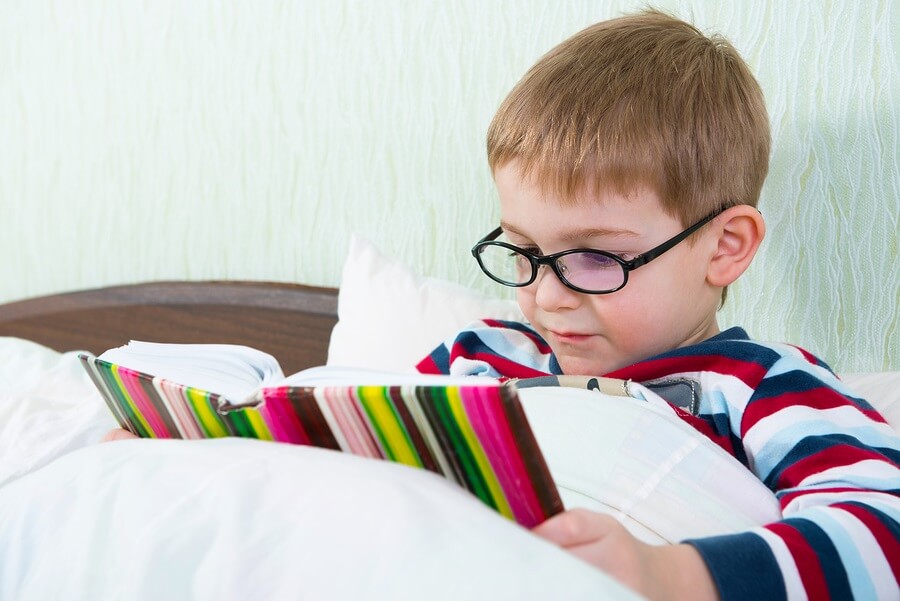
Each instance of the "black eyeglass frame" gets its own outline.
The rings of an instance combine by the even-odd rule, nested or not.
[[[549,266],[562,283],[569,288],[580,293],[589,294],[608,294],[620,290],[627,284],[629,273],[657,258],[683,241],[700,228],[720,215],[726,209],[722,207],[668,240],[630,260],[626,260],[607,251],[585,248],[570,249],[549,255],[537,255],[514,245],[496,240],[503,232],[502,227],[498,227],[476,243],[470,251],[485,274],[493,280],[503,285],[516,288],[528,286],[535,281],[541,264]],[[609,290],[596,291],[580,288],[567,280],[559,267],[558,260],[563,257],[574,253],[588,253],[601,255],[620,264],[623,270],[623,283],[617,287]],[[532,267],[532,276],[526,281],[518,284],[508,282],[497,277],[487,270],[481,259],[481,251],[488,246],[499,246],[517,253],[528,259]]]

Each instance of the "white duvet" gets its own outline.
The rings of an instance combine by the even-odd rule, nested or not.
[[[95,442],[115,424],[72,353],[61,354],[26,341],[0,337],[0,599],[343,599],[347,598],[434,599],[632,598],[631,594],[598,571],[504,519],[456,486],[428,472],[323,450],[250,440],[168,441],[141,440],[99,444]],[[619,405],[597,402],[597,392],[523,390],[525,409],[567,507],[584,506],[615,515],[642,539],[656,543],[737,530],[778,518],[778,507],[771,494],[730,457],[687,426],[644,403],[618,398]],[[659,433],[651,442],[641,435],[651,426]],[[707,484],[714,474],[717,486]]]

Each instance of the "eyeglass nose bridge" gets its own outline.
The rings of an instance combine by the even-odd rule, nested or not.
[[[541,267],[549,267],[550,269],[563,285],[570,289],[574,289],[573,284],[564,276],[568,269],[563,260],[566,256],[535,256],[530,256],[532,267],[532,275],[527,285],[532,284],[536,282]]]

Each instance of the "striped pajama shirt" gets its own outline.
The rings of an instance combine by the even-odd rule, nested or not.
[[[657,385],[688,380],[697,391],[697,401],[690,409],[671,405],[672,412],[715,442],[753,472],[775,494],[781,504],[783,519],[742,533],[687,540],[704,558],[723,599],[900,599],[900,437],[870,405],[847,388],[820,359],[793,345],[753,342],[741,328],[732,328],[696,345],[671,351],[608,374],[593,374]],[[421,372],[513,378],[562,373],[547,343],[529,326],[515,322],[487,320],[474,324],[437,348],[417,366]]]

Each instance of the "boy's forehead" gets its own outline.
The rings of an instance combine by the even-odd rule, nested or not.
[[[640,237],[641,233],[619,224],[611,223],[605,223],[603,219],[598,218],[593,220],[580,220],[575,223],[558,222],[550,220],[542,222],[526,224],[520,227],[514,224],[501,220],[500,225],[506,235],[519,236],[537,241],[541,240],[546,241],[550,240],[564,244],[570,244],[576,246],[584,246],[585,241],[594,240],[599,238],[608,239],[627,239]]]
[[[574,198],[562,198],[540,187],[532,178],[524,177],[520,171],[498,169],[495,175],[500,199],[500,225],[506,233],[542,244],[572,243],[579,247],[599,238],[630,238],[651,235],[658,230],[670,230],[673,218],[666,213],[656,194],[649,187],[637,185],[625,194],[612,187],[587,188]]]
[[[654,199],[662,211],[661,198],[656,188],[643,180],[636,178],[626,182],[611,181],[592,175],[587,175],[574,186],[571,193],[562,192],[550,179],[542,176],[542,172],[536,169],[525,173],[517,161],[513,160],[498,167],[494,172],[494,179],[502,200],[504,196],[513,199],[526,195],[549,206],[564,207],[590,207],[604,204],[611,201],[633,201],[637,202]]]

